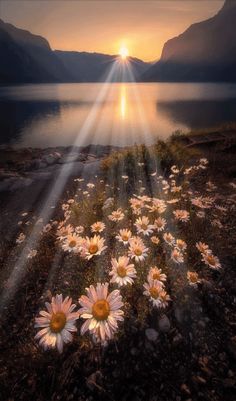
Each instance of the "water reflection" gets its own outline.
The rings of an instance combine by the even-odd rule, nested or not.
[[[110,84],[106,99],[98,102],[98,111],[94,120],[84,138],[80,131],[96,100],[103,84],[92,84],[28,85],[0,88],[0,143],[9,143],[15,146],[30,146],[34,147],[65,146],[73,144],[76,138],[83,138],[81,145],[98,144],[131,145],[135,143],[154,143],[158,137],[164,139],[178,129],[186,130],[219,125],[226,122],[236,120],[236,85],[226,84],[204,84],[118,83]]]

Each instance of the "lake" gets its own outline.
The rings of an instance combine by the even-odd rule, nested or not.
[[[193,128],[202,128],[213,127],[226,122],[236,121],[236,84],[164,83],[79,83],[77,84],[43,84],[0,87],[0,144],[9,144],[15,147],[46,147],[76,145],[80,146],[91,144],[114,145],[122,146],[142,143],[153,144],[158,138],[166,139],[176,130],[188,131]]]

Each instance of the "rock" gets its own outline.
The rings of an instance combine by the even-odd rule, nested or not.
[[[184,319],[184,314],[183,310],[182,310],[178,307],[176,307],[174,312],[175,316],[176,319],[178,323],[183,323]]]
[[[58,157],[57,156],[56,158],[54,154],[51,154],[43,156],[42,161],[49,165],[53,164],[57,161]]]
[[[157,340],[158,336],[158,332],[155,330],[151,328],[147,328],[145,331],[145,334],[148,340],[151,341],[155,342]]]
[[[69,155],[65,155],[58,160],[58,161],[60,164],[71,163],[78,161],[79,156],[77,155],[79,154],[67,154]]]
[[[170,328],[171,327],[169,318],[165,315],[163,315],[159,318],[158,325],[161,332],[165,332],[165,333],[169,332]]]
[[[15,181],[10,187],[11,192],[12,191],[22,188],[26,187],[32,184],[33,182],[33,180],[29,178],[22,178],[15,180]]]

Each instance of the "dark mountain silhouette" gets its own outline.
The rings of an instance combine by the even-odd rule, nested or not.
[[[112,63],[119,59],[119,55],[109,55],[98,53],[79,52],[73,51],[66,51],[56,50],[55,53],[63,64],[71,76],[74,81],[93,82],[104,81],[107,77],[107,73],[110,69]],[[134,79],[138,80],[143,73],[149,68],[150,64],[146,63],[139,59],[131,57],[128,57],[129,63],[131,66]],[[118,63],[114,79],[119,82],[123,80],[126,81],[132,80],[129,74],[124,74],[124,68],[122,67],[122,63]]]
[[[187,30],[177,37],[167,41],[163,48],[161,59],[146,71],[142,78],[148,81],[178,81],[176,82],[189,81],[201,82],[208,81],[225,81],[232,82],[236,81],[236,0],[226,0],[221,10],[213,17],[205,21],[191,25]]]
[[[0,83],[31,83],[54,82],[90,82],[102,81],[106,79],[108,69],[118,56],[114,56],[95,53],[63,51],[53,51],[45,38],[31,33],[4,22],[0,19],[0,53],[1,57],[0,70]],[[138,59],[129,57],[129,59],[135,79],[139,79],[141,75],[151,65]],[[129,76],[123,76],[122,68],[118,66],[116,77],[116,81],[125,80],[130,80]]]
[[[0,83],[16,83],[47,82],[60,82],[70,80],[69,74],[66,70],[63,64],[57,57],[51,49],[47,40],[40,36],[34,35],[27,31],[17,28],[10,24],[5,23],[0,19],[0,53],[1,57],[0,70]]]

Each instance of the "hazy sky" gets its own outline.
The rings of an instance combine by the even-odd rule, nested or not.
[[[53,49],[88,51],[93,51],[111,54],[117,54],[122,44],[127,47],[130,55],[135,56],[148,61],[152,61],[159,58],[164,43],[168,39],[181,33],[191,24],[208,18],[214,15],[223,6],[224,0],[156,0],[152,1],[146,0],[134,0],[128,1],[124,0],[114,1],[110,0],[102,1],[96,0],[92,1],[88,0],[60,0],[29,0],[25,1],[17,0],[0,0],[0,18],[17,26],[43,36],[47,39]]]

